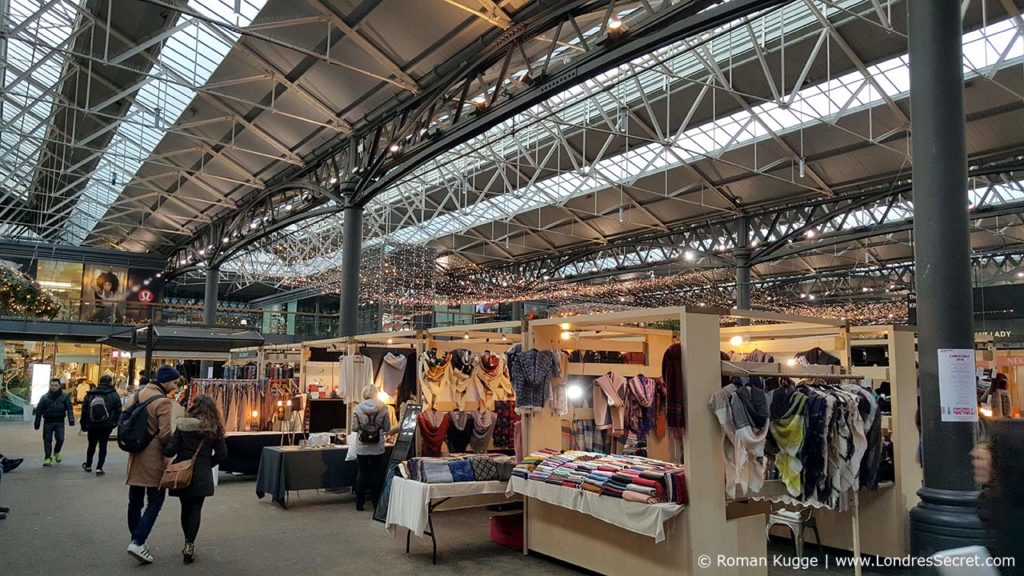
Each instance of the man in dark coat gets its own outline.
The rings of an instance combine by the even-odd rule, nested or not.
[[[58,464],[62,461],[62,449],[65,438],[64,418],[66,417],[70,426],[75,426],[75,420],[71,399],[63,390],[59,379],[55,378],[50,380],[49,392],[41,398],[35,410],[34,429],[39,430],[42,422],[43,428],[44,456],[44,466],[51,466],[54,458]]]
[[[107,447],[112,431],[116,428],[121,411],[121,400],[116,390],[112,384],[112,375],[106,374],[100,378],[99,386],[88,392],[83,403],[81,418],[82,429],[87,432],[88,442],[86,460],[82,465],[83,470],[91,473],[94,454],[99,451],[96,469],[96,475],[101,477],[105,474],[103,469],[107,452]]]

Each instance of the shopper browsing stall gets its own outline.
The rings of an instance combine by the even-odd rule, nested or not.
[[[376,388],[372,385],[367,385],[362,390],[363,401],[355,408],[355,424],[353,428],[355,435],[355,445],[349,448],[355,450],[358,465],[356,483],[356,508],[360,511],[364,510],[365,499],[367,490],[371,493],[371,498],[376,505],[384,462],[385,436],[390,430],[390,417],[386,406],[376,398]]]

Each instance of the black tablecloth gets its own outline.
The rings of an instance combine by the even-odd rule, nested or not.
[[[220,471],[224,472],[251,475],[257,474],[262,451],[264,447],[272,446],[291,445],[293,437],[295,443],[306,436],[302,433],[260,432],[232,432],[227,434],[225,440],[228,454],[227,458],[220,466]]]
[[[348,447],[336,446],[317,448],[302,448],[295,446],[263,448],[257,479],[256,493],[259,499],[270,493],[274,502],[285,507],[287,491],[351,487],[355,485],[357,466],[356,461],[346,461]],[[385,460],[390,457],[393,446],[387,446],[385,454]]]

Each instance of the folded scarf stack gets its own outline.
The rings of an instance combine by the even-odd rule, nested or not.
[[[532,453],[513,471],[513,475],[533,481],[577,489],[601,495],[646,504],[669,503],[688,504],[688,499],[684,467],[644,457],[623,455],[607,455],[596,453],[572,451],[559,454],[549,451]]]
[[[507,481],[513,475],[514,461],[510,456],[497,454],[491,455],[481,455],[461,457],[420,457],[410,459],[404,466],[410,479],[426,483],[442,483],[484,481]]]

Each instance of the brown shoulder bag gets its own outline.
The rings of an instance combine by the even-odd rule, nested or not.
[[[189,459],[174,463],[168,463],[164,470],[160,483],[160,489],[179,490],[191,485],[195,462],[202,450],[206,439],[202,438],[193,456]]]

